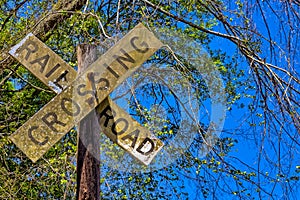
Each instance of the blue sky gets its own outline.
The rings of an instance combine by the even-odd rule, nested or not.
[[[262,127],[254,129],[253,127],[250,127],[248,122],[241,123],[241,119],[243,119],[249,115],[249,111],[246,109],[239,109],[236,107],[229,112],[228,111],[224,129],[241,129],[241,132],[245,133],[245,137],[237,134],[234,138],[238,139],[238,143],[234,146],[234,150],[228,156],[233,156],[238,158],[252,167],[257,168],[257,166],[259,151],[257,142],[253,138],[253,132],[259,137]],[[274,41],[275,41],[285,50],[287,44],[280,37],[283,31],[288,31],[288,27],[282,31],[279,21],[266,4],[263,4],[271,36]],[[226,52],[230,56],[234,56],[234,54],[237,49],[233,43],[225,39],[214,39],[210,46],[215,49],[220,49]],[[266,58],[266,61],[272,63],[278,59],[277,65],[284,68],[285,62],[279,58],[275,58],[270,55],[271,50],[270,50],[268,42],[264,41],[263,40],[261,57]],[[256,10],[253,15],[253,19],[257,30],[263,35],[267,37],[268,31],[264,23],[260,11]],[[261,169],[263,173],[273,174],[274,178],[279,171],[272,171],[264,157],[261,157]],[[282,195],[283,192],[280,187],[273,188],[272,184],[263,186],[268,191],[274,190],[275,199],[280,199],[284,198]],[[292,170],[288,172],[290,176],[295,175],[294,169],[296,165],[299,165],[300,161],[300,154],[295,152],[292,162]],[[266,143],[264,147],[265,151],[269,154],[270,158],[276,159],[276,154],[274,154],[274,149],[270,146],[270,143]],[[249,66],[246,61],[240,60],[239,67],[243,68],[246,72],[249,71]],[[238,102],[246,105],[250,103],[249,98],[243,98]],[[279,10],[280,4],[275,2],[270,4]],[[221,25],[214,29],[224,33],[224,29]],[[300,196],[300,189],[299,191],[291,195],[295,198]],[[300,62],[300,58],[299,56],[294,59],[295,64]],[[251,77],[251,73],[245,73],[245,76]],[[296,133],[296,129],[292,129],[290,133]],[[242,165],[236,165],[242,168],[248,168]],[[300,186],[298,181],[297,186],[294,185],[294,189]],[[221,135],[226,137],[226,132]],[[252,136],[246,136],[249,132]],[[276,141],[279,138],[272,138]],[[283,18],[285,15],[279,16]],[[237,19],[233,18],[233,22]],[[292,48],[300,48],[295,46]],[[296,34],[294,38],[297,38]],[[277,54],[279,55],[277,48]],[[289,124],[285,125],[289,127]],[[292,141],[286,138],[290,142]],[[299,153],[299,147],[298,148],[297,147]]]

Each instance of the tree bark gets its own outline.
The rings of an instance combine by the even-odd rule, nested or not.
[[[89,114],[79,123],[78,134],[78,143],[77,166],[77,183],[76,200],[99,200],[100,198],[100,146],[99,144],[100,130],[98,122],[98,118],[99,114],[94,110]],[[78,67],[78,72],[80,73],[96,60],[96,46],[84,44],[77,47]]]

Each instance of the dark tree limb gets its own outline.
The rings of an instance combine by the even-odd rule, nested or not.
[[[81,9],[85,4],[87,0],[62,0],[60,1],[54,5],[52,11],[48,12],[54,14],[50,14],[46,16],[48,17],[43,17],[40,19],[38,24],[31,28],[32,32],[40,39],[45,42],[51,35],[51,31],[55,29],[59,23],[60,23],[70,17],[71,15],[70,13],[66,13],[58,12],[59,11],[77,11]],[[4,59],[0,61],[0,74],[1,74],[3,70],[10,67],[15,62],[16,62],[14,58],[8,55],[4,57]]]

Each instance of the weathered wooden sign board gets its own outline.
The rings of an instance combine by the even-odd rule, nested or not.
[[[43,82],[58,94],[13,134],[10,138],[34,163],[69,131],[76,124],[96,107],[100,112],[100,126],[102,130],[108,137],[143,163],[148,165],[157,153],[163,146],[163,142],[158,139],[136,121],[128,114],[109,99],[108,95],[121,83],[128,77],[157,50],[163,45],[154,35],[141,24],[139,24],[126,35],[114,46],[98,59],[85,71],[76,78],[76,71],[49,48],[32,34],[27,35],[22,41],[11,49],[10,54],[13,56]]]

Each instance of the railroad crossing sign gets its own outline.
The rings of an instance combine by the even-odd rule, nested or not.
[[[49,48],[32,34],[28,34],[23,40],[12,48],[9,53],[13,56],[44,83],[58,94],[54,98],[19,128],[10,138],[34,163],[69,131],[76,124],[95,108],[100,112],[99,122],[101,129],[112,141],[116,143],[144,164],[148,165],[164,144],[147,129],[142,126],[123,110],[116,105],[108,96],[113,90],[135,71],[144,62],[156,51],[163,45],[150,31],[141,24],[139,24],[122,38],[116,45],[111,48],[80,75],[76,78],[76,71]],[[73,98],[73,93],[80,98]]]

